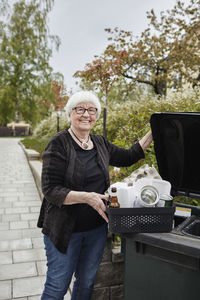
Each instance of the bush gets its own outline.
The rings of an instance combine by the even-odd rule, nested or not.
[[[166,98],[153,97],[149,95],[143,95],[138,99],[121,103],[112,104],[108,107],[107,130],[107,136],[110,141],[121,147],[130,147],[132,143],[141,138],[150,128],[150,121],[151,115],[155,112],[166,112],[175,111],[179,112],[200,111],[200,90],[198,89],[187,88],[187,89],[176,92],[170,91]],[[155,156],[153,144],[146,150],[145,164],[153,165],[157,168],[157,164]],[[118,180],[124,178],[137,168],[144,162],[140,162],[128,168],[121,168],[121,174],[115,178]],[[93,131],[96,133],[102,133],[102,118],[99,124],[96,125]]]
[[[27,137],[20,141],[24,144],[25,148],[29,149],[33,149],[40,153],[40,160],[42,156],[42,154],[48,142],[46,141],[42,141],[38,139],[30,137]]]
[[[109,141],[121,147],[126,148],[130,147],[133,143],[147,133],[150,129],[150,117],[155,112],[167,112],[171,111],[178,112],[187,112],[191,111],[196,112],[200,112],[200,89],[185,88],[177,92],[169,91],[166,98],[158,98],[158,97],[144,94],[137,96],[137,99],[133,99],[122,103],[118,103],[117,100],[113,100],[111,104],[108,106],[107,113],[107,137]],[[39,124],[33,134],[32,147],[41,153],[52,136],[56,133],[57,123],[56,115],[53,115]],[[112,172],[112,168],[111,166],[112,177],[111,175],[112,182],[121,180],[143,164],[145,162],[141,161],[132,166],[125,168],[121,168],[120,173],[116,172]],[[153,143],[146,151],[145,163],[152,164],[157,168],[156,158],[154,152]],[[91,132],[95,134],[102,134],[103,129],[103,121],[102,115]],[[60,129],[63,129],[70,126],[69,125],[64,114],[60,119]],[[40,145],[37,146],[36,139]],[[196,206],[196,201],[192,201]],[[32,143],[30,139],[28,143]]]
[[[29,149],[33,149],[39,152],[41,157],[44,150],[52,136],[57,133],[57,118],[56,114],[53,114],[53,115],[41,121],[37,127],[35,129],[32,136],[26,138],[21,141],[25,146],[25,147]],[[64,115],[60,117],[59,122],[59,126],[60,130],[61,130],[69,126],[68,122],[66,120],[66,116]]]
[[[33,132],[33,137],[37,139],[39,139],[43,141],[49,141],[54,134],[56,134],[57,130],[57,116],[55,113],[46,119],[42,120]],[[66,116],[64,113],[59,119],[59,129],[61,130],[67,127],[68,125],[66,118]]]

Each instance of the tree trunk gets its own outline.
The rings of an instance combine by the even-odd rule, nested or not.
[[[154,92],[158,95],[162,96],[166,96],[167,86],[166,82],[165,80],[159,81],[161,80],[157,81],[156,81],[153,87],[154,87]]]

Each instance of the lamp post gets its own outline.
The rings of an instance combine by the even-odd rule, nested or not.
[[[62,114],[63,110],[57,110],[57,132],[61,131],[60,130],[60,118]]]

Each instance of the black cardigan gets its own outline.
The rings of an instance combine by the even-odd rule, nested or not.
[[[66,129],[54,135],[43,153],[42,182],[42,190],[44,197],[42,204],[38,221],[38,227],[42,228],[42,232],[50,237],[51,240],[55,246],[60,252],[65,253],[67,249],[68,244],[76,218],[75,210],[73,205],[62,205],[67,195],[71,190],[80,191],[84,191],[83,178],[83,167],[76,156],[76,152],[73,146],[68,130]],[[125,166],[129,166],[138,161],[139,159],[144,158],[144,153],[139,143],[134,144],[131,148],[127,149],[120,148],[112,144],[102,136],[98,135],[90,135],[91,138],[97,150],[97,162],[103,171],[106,189],[110,186],[109,173],[109,165],[120,167]]]

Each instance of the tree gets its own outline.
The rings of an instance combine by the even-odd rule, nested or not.
[[[63,78],[60,73],[56,73],[56,76],[53,76],[53,79],[51,83],[48,83],[41,86],[41,90],[43,91],[43,95],[40,97],[35,98],[35,103],[37,108],[37,112],[35,116],[37,123],[42,119],[43,119],[49,116],[54,112],[57,111],[58,114],[60,111],[64,111],[64,108],[69,98],[69,97],[72,93],[72,91],[67,89],[68,88],[64,85]]]
[[[176,85],[176,87],[181,86],[183,82],[189,82],[196,86],[200,81],[200,7],[200,0],[193,0],[187,5],[182,1],[177,0],[173,9],[161,12],[160,17],[156,16],[153,9],[147,13],[149,24],[139,37],[134,37],[132,32],[123,30],[116,28],[112,30],[108,28],[104,30],[109,34],[108,39],[109,43],[102,55],[98,57],[91,63],[87,64],[84,71],[79,71],[74,75],[81,78],[83,85],[92,84],[93,87],[101,88],[106,96],[111,92],[109,86],[115,87],[117,82],[122,82],[120,78],[124,78],[127,82],[127,86],[134,87],[133,83],[139,83],[151,88],[157,96],[166,96],[167,88]]]
[[[200,68],[199,69],[200,61],[200,51],[199,53],[200,45],[200,0],[190,0],[189,4],[185,5],[184,1],[180,1],[176,0],[176,4],[172,10],[161,14],[161,20],[157,19],[152,11],[148,15],[151,21],[152,26],[159,31],[162,31],[162,36],[164,33],[167,38],[167,41],[171,41],[171,48],[169,52],[168,58],[169,64],[172,62],[173,69],[171,74],[174,74],[174,71],[182,77],[184,83],[186,81],[196,85],[198,80]]]
[[[184,2],[180,1],[176,1],[174,8],[165,12],[161,12],[160,19],[156,16],[153,9],[146,14],[150,21],[148,28],[142,32],[141,37],[134,38],[130,31],[119,30],[117,27],[113,30],[109,29],[105,29],[110,35],[108,39],[111,43],[107,47],[104,54],[112,60],[115,67],[116,75],[122,76],[135,82],[145,84],[152,87],[155,93],[159,95],[166,95],[167,86],[171,86],[176,80],[176,84],[180,84],[179,77],[194,84],[198,83],[200,76],[199,74],[200,56],[199,50],[200,46],[200,0],[191,0],[188,6],[185,6]]]
[[[54,105],[54,109],[57,110],[64,110],[64,108],[69,98],[70,91],[69,93],[66,88],[63,83],[64,82],[61,82],[54,80],[52,84],[52,87],[55,94],[55,98],[56,100]]]
[[[114,70],[113,69],[113,64],[111,60],[107,59],[103,56],[102,56],[97,57],[96,55],[96,59],[91,63],[86,64],[85,69],[82,71],[77,71],[74,75],[74,77],[78,77],[81,78],[82,87],[87,86],[88,84],[99,92],[100,92],[104,104],[103,113],[103,134],[105,138],[106,136],[106,122],[107,114],[108,96],[112,89],[115,84],[119,79],[115,74]]]
[[[52,48],[55,44],[57,50],[61,40],[56,36],[51,36],[48,31],[47,21],[47,17],[50,7],[53,2],[47,0],[42,3],[38,0],[30,0],[27,4],[24,0],[20,0],[15,3],[13,7],[13,11],[11,15],[7,14],[8,22],[0,24],[2,29],[0,36],[0,112],[0,120],[1,124],[6,125],[7,121],[15,118],[15,122],[21,119],[31,122],[33,125],[35,122],[34,114],[37,113],[37,107],[35,99],[42,97],[52,97],[52,89],[42,89],[43,86],[51,85],[52,79],[52,69],[49,64],[49,59],[52,54]],[[5,102],[7,98],[12,105],[6,110]]]

